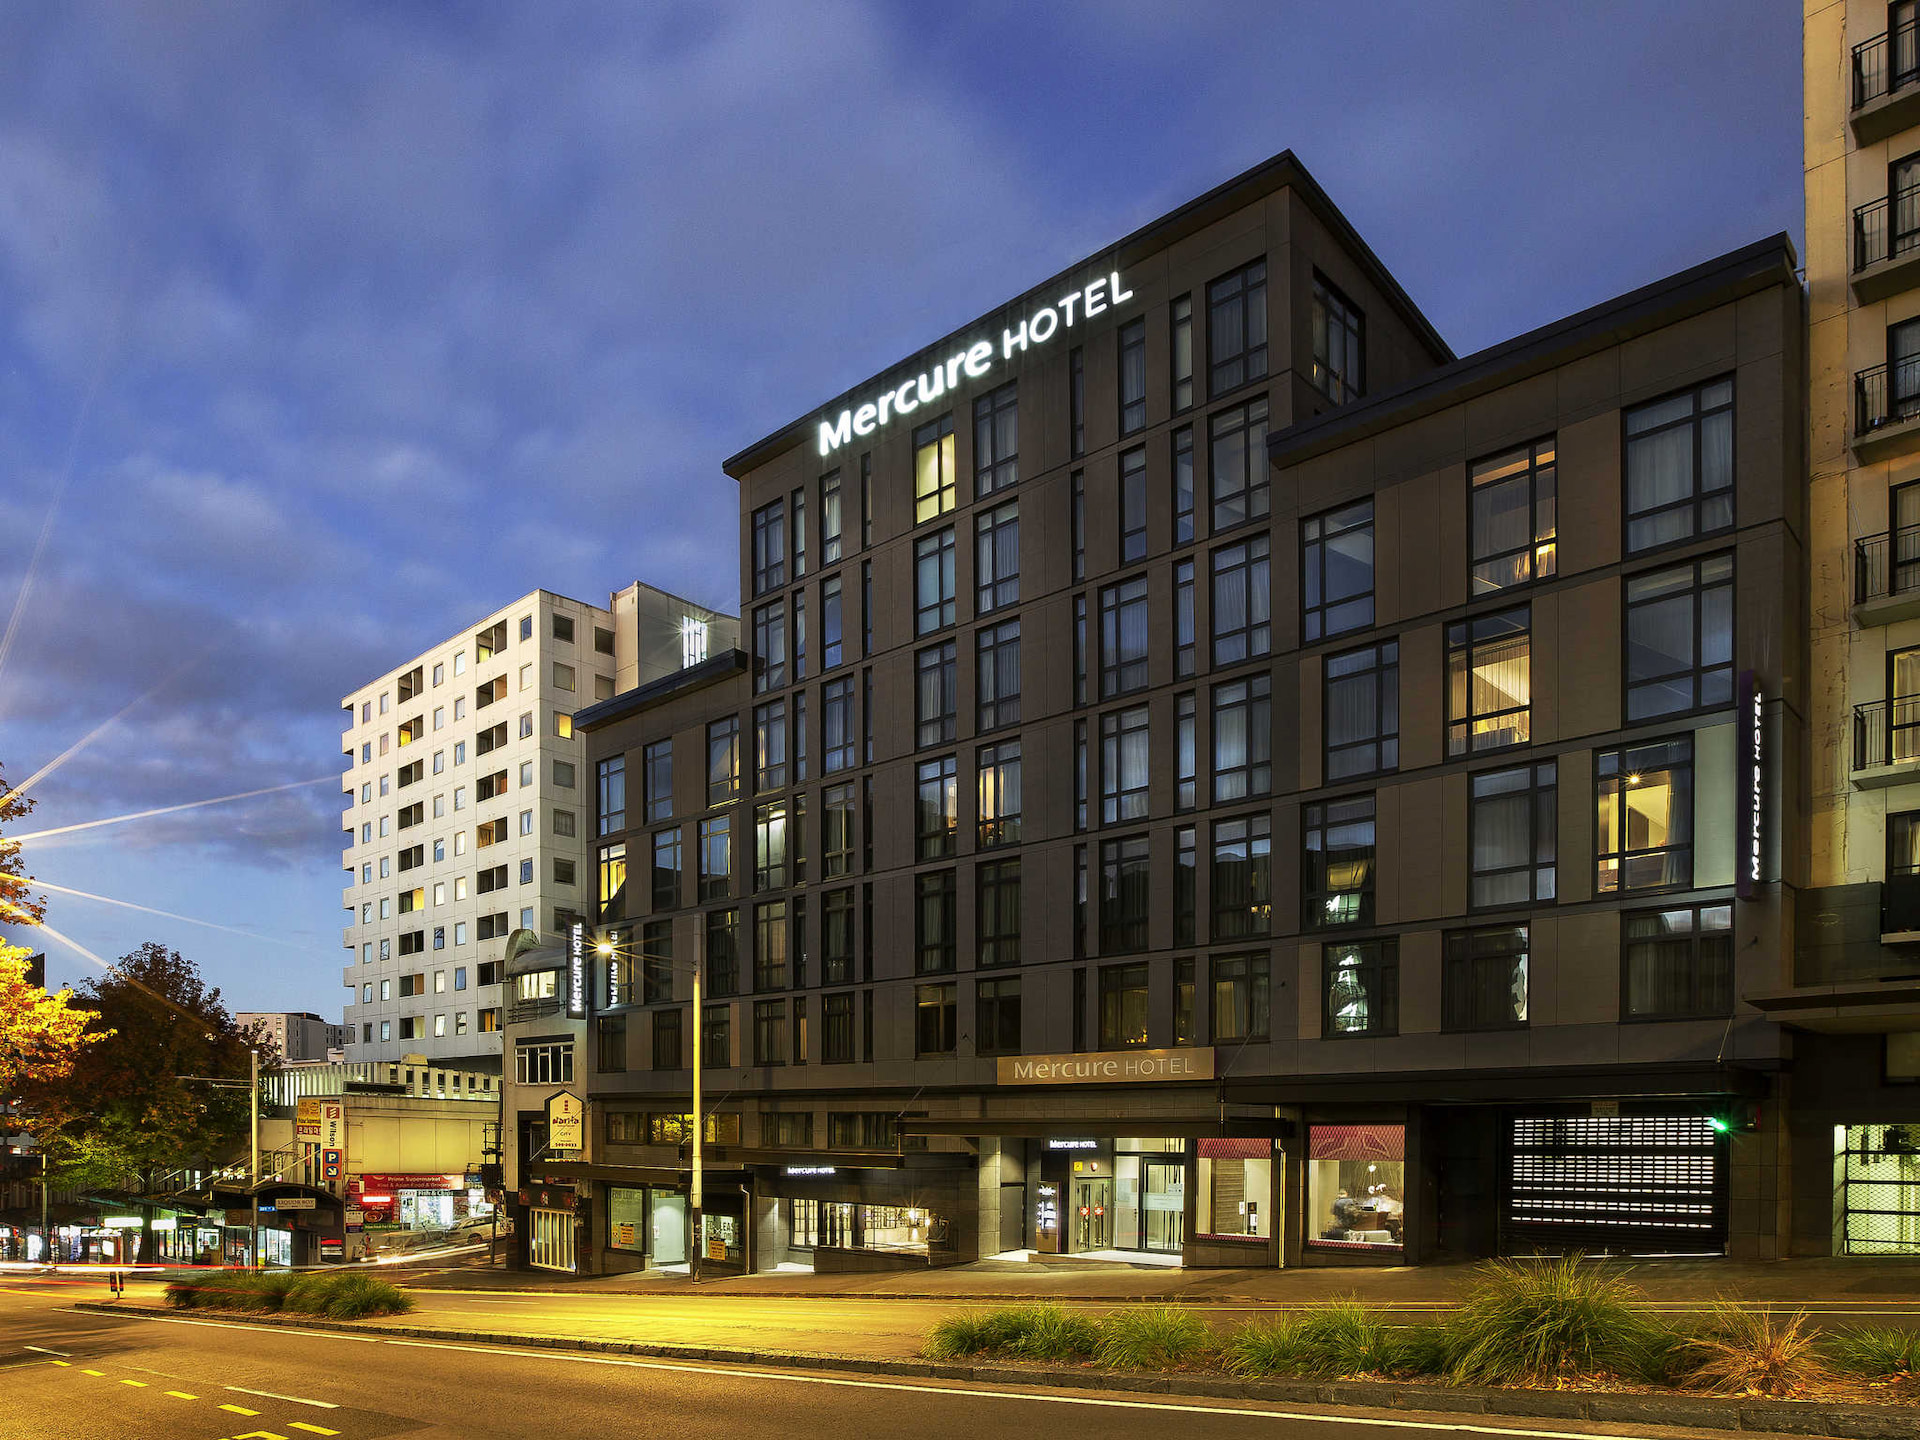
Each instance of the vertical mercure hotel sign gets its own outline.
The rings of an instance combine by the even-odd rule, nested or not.
[[[981,338],[905,382],[881,391],[866,402],[842,410],[837,416],[819,421],[818,447],[823,458],[854,438],[869,436],[895,418],[909,416],[922,405],[930,405],[958,386],[962,375],[975,381],[987,378],[996,363],[1010,362],[1017,353],[1049,342],[1055,335],[1133,298],[1134,291],[1123,288],[1120,272],[1113,271],[1031,313],[1013,329],[1004,328],[998,347],[989,339]]]
[[[587,984],[583,922],[576,920],[571,925],[569,935],[566,993],[565,1000],[567,1018],[584,1018],[586,1014],[586,992]]]
[[[1756,898],[1763,880],[1765,857],[1765,810],[1766,743],[1764,697],[1754,670],[1741,671],[1737,689],[1739,763],[1737,771],[1738,802],[1736,876],[1736,895],[1742,899]]]

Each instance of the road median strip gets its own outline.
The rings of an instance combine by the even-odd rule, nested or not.
[[[468,1330],[412,1325],[369,1325],[309,1317],[244,1314],[225,1315],[195,1311],[194,1320],[436,1341],[803,1370],[836,1370],[907,1379],[938,1379],[1011,1386],[1112,1391],[1404,1411],[1495,1415],[1834,1437],[1838,1440],[1912,1440],[1917,1427],[1914,1407],[1610,1392],[1451,1387],[1412,1382],[1257,1379],[1181,1374],[1126,1373],[981,1362],[949,1362]],[[162,1306],[79,1301],[74,1308],[87,1312],[169,1320],[179,1317]]]

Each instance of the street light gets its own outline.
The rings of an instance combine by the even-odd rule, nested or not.
[[[689,1202],[689,1283],[697,1283],[704,1244],[703,1217],[703,1156],[704,1122],[701,1068],[703,1029],[702,992],[703,965],[697,960],[691,964],[602,938],[595,942],[596,954],[607,958],[618,953],[630,959],[655,962],[692,976],[692,1004],[691,1097],[692,1127]]]

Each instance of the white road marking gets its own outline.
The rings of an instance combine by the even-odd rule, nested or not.
[[[242,1393],[289,1402],[330,1409],[341,1408],[334,1403],[237,1386],[228,1385],[222,1387],[230,1392]]]
[[[69,1356],[74,1352],[67,1352],[29,1344],[24,1346],[25,1349],[39,1353],[58,1356]]]

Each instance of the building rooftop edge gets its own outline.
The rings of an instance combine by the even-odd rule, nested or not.
[[[576,732],[589,731],[640,712],[680,693],[704,687],[748,670],[749,658],[744,650],[733,648],[722,651],[695,665],[684,668],[576,712],[573,721]]]
[[[1464,357],[1386,391],[1276,432],[1268,440],[1270,461],[1294,463],[1394,427],[1512,381],[1522,375],[1632,337],[1774,284],[1798,283],[1798,257],[1789,234],[1779,232]]]
[[[463,631],[471,630],[479,622],[475,621],[459,627],[440,641],[434,642],[423,650],[376,676],[355,686],[341,698],[341,708],[348,708],[352,702],[352,697],[387,680],[415,661],[423,660],[430,651],[455,641]],[[609,607],[542,587],[537,587],[485,612],[484,618],[510,610],[524,601],[542,596],[565,601],[599,613],[611,614]]]
[[[1449,345],[1290,147],[1052,274],[805,411],[794,420],[722,461],[722,472],[735,479],[802,440],[809,420],[859,393],[929,351],[942,349],[976,329],[989,317],[1056,286],[1069,275],[1086,269],[1101,257],[1163,246],[1208,222],[1209,211],[1235,207],[1292,185],[1355,255],[1360,264],[1444,364],[1455,358]]]

